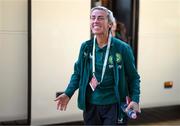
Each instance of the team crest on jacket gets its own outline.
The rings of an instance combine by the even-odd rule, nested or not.
[[[113,65],[111,64],[113,64],[113,59],[112,55],[110,55],[108,60],[109,64]]]
[[[122,55],[120,53],[116,53],[115,57],[116,55],[116,62],[119,63],[120,63],[122,59]]]

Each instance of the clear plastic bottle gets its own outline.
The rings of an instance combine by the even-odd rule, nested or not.
[[[128,117],[132,119],[136,119],[137,117],[137,116],[136,112],[132,109],[128,109],[128,111],[126,111],[126,109],[128,105],[127,104],[123,104],[122,103],[121,108],[123,111],[124,112],[126,113]]]

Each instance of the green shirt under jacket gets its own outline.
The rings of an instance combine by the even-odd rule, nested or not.
[[[87,99],[86,101],[92,104],[99,105],[104,105],[113,104],[118,102],[115,94],[114,87],[115,83],[114,82],[114,78],[113,67],[111,65],[111,61],[110,59],[107,63],[105,72],[103,80],[96,88],[95,91],[92,91],[91,87],[89,86],[87,90]],[[102,72],[105,56],[105,54],[107,49],[107,45],[102,48],[100,48],[96,41],[95,50],[95,75],[99,83],[101,80]],[[90,67],[91,73],[92,73],[92,59],[90,62]],[[92,74],[90,75],[92,78]]]
[[[134,61],[134,57],[131,49],[129,45],[122,41],[113,37],[111,39],[110,55],[109,53],[108,63],[109,67],[113,68],[114,78],[115,86],[114,84],[114,89],[117,100],[120,106],[121,102],[125,102],[125,97],[128,96],[134,101],[138,103],[139,103],[140,95],[140,77],[137,72]],[[92,39],[82,43],[78,59],[74,66],[74,73],[72,74],[70,82],[67,87],[65,91],[65,94],[70,97],[72,96],[77,89],[79,89],[78,98],[78,107],[83,110],[87,109],[86,108],[86,103],[87,89],[89,82],[91,78],[91,69],[90,64],[92,56],[93,40],[94,39]],[[122,112],[120,110],[119,112],[119,116],[122,116]]]

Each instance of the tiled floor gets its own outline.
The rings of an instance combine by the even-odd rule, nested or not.
[[[180,126],[180,119],[176,119],[176,120],[165,121],[154,123],[148,123],[148,125],[158,126],[161,125],[166,125],[170,126],[175,125]]]
[[[154,108],[142,109],[142,111],[137,120],[129,120],[129,125],[145,125],[160,126],[158,125],[165,126],[166,126],[172,125],[177,126],[175,125],[180,126],[180,105],[176,105],[178,106],[172,106],[162,107]],[[27,120],[22,120],[18,121],[14,121],[4,122],[0,122],[0,126],[7,125],[27,125]],[[78,122],[62,124],[52,124],[49,126],[54,125],[83,125],[83,122],[81,121]]]

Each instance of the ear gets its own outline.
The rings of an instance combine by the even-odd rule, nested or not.
[[[109,29],[111,29],[113,25],[114,24],[110,23],[108,25]]]

